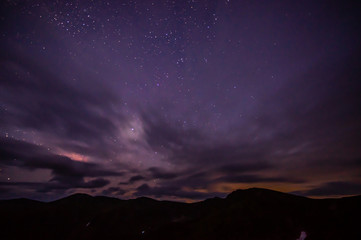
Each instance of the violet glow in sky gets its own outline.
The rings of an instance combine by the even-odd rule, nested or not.
[[[1,2],[0,127],[0,198],[28,197],[36,199],[49,200],[77,192],[128,198],[139,196],[148,196],[160,199],[197,200],[222,195],[238,188],[263,187],[315,197],[361,194],[361,165],[360,58],[360,4],[353,1],[201,1],[129,1],[5,1]]]

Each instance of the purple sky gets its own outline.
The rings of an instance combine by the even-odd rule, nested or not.
[[[162,199],[193,201],[213,196],[222,196],[238,188],[263,187],[307,196],[322,197],[361,194],[361,121],[360,98],[361,87],[360,4],[355,1],[262,1],[210,0],[176,1],[121,0],[117,1],[7,1],[1,2],[0,71],[0,199],[24,197],[43,200],[51,200],[76,192],[127,198],[146,196]]]

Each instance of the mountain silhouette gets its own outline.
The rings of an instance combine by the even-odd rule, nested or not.
[[[294,240],[307,235],[306,240],[319,239],[361,239],[360,221],[361,211],[361,196],[348,197],[336,199],[312,199],[260,188],[234,191],[225,198],[213,198],[194,203],[185,203],[166,201],[159,201],[145,197],[128,200],[106,197],[94,197],[84,194],[76,194],[62,199],[47,203],[26,199],[0,200],[0,229],[1,239],[131,239],[208,239],[244,239],[248,240],[259,239],[271,239]]]

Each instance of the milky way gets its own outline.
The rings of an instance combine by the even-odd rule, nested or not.
[[[192,201],[214,196],[222,196],[237,188],[262,187],[308,196],[320,197],[361,194],[361,124],[360,97],[361,87],[360,4],[353,1],[202,1],[128,1],[5,1],[1,2],[0,107],[0,198],[26,197],[43,200],[51,200],[76,192],[127,198],[146,196],[162,199]]]

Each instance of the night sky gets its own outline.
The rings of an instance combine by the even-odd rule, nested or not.
[[[290,1],[182,0],[57,1],[8,1],[0,3],[0,199],[23,197],[48,201],[78,192],[116,197],[126,199],[141,196],[180,201],[195,201],[215,196],[223,196],[238,188],[261,187],[313,197],[325,197],[361,194],[361,9],[361,4],[356,1]]]

